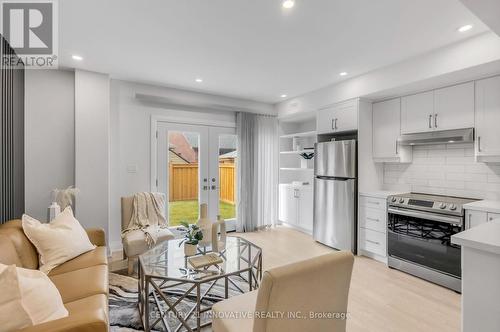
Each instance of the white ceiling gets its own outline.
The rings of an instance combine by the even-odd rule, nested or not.
[[[287,11],[282,8],[280,0],[65,0],[59,2],[60,20],[60,65],[107,73],[116,78],[183,88],[273,103],[281,101],[280,95],[284,93],[291,97],[415,56],[486,31],[486,27],[457,0],[297,0],[294,8]],[[465,24],[474,24],[474,29],[463,35],[455,30]],[[73,53],[83,56],[84,60],[78,63],[70,57]],[[343,70],[350,74],[342,78],[337,74]],[[196,76],[204,79],[202,83],[195,83]]]

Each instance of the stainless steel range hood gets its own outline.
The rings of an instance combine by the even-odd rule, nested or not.
[[[404,134],[400,136],[398,140],[401,145],[422,145],[441,144],[464,143],[469,143],[474,141],[474,132],[473,128],[468,128],[466,129],[451,130],[439,131],[435,131],[422,133],[410,134]]]

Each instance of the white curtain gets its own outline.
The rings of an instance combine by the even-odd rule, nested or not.
[[[277,219],[278,197],[278,169],[279,165],[278,134],[278,122],[275,116],[260,115],[240,112],[237,116],[238,154],[238,189],[237,230],[241,232],[247,232],[275,225]]]

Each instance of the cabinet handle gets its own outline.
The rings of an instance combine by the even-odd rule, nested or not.
[[[434,125],[436,129],[438,126],[437,120],[438,114],[435,114],[434,117]]]
[[[380,243],[379,242],[366,239],[366,242],[371,243],[376,245],[380,245]]]
[[[397,140],[395,145],[397,146],[395,146],[396,154],[397,156],[398,154],[398,143]]]
[[[428,123],[430,130],[432,127],[432,117],[433,117],[431,113],[429,116],[429,123]]]
[[[380,221],[379,219],[367,217],[366,219],[369,220],[377,222],[381,222]]]
[[[481,152],[481,136],[478,136],[478,152]]]
[[[331,126],[332,128],[330,129],[334,130],[335,128],[335,119],[332,119]]]
[[[337,120],[338,120],[336,117],[335,122],[335,130],[337,130],[338,129],[337,124]]]

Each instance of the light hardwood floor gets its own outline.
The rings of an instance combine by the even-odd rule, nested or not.
[[[349,304],[348,309],[350,316],[347,325],[347,332],[419,332],[423,331],[456,332],[460,331],[460,295],[452,291],[404,273],[390,269],[384,264],[358,255],[355,260],[349,297]],[[265,270],[274,267],[294,262],[328,253],[334,250],[315,242],[310,236],[286,227],[279,227],[259,232],[238,234],[259,246],[263,249],[263,264]]]

